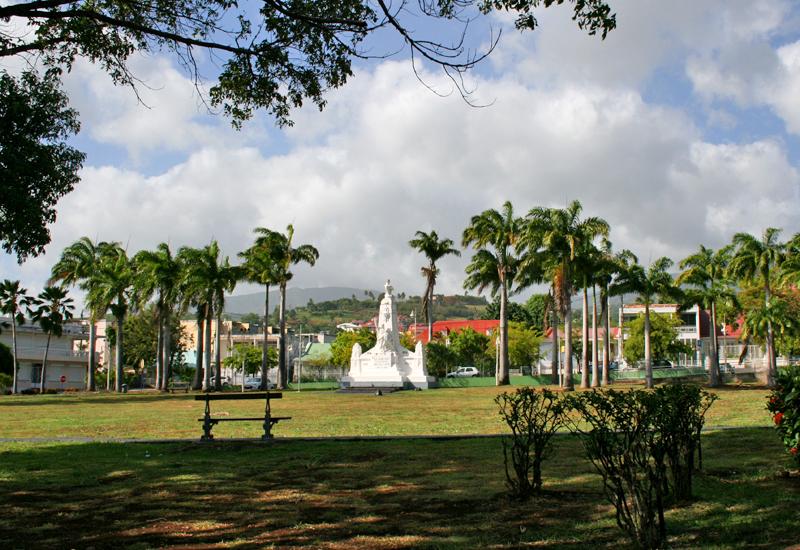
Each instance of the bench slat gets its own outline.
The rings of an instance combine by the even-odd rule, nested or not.
[[[200,401],[233,400],[245,400],[266,399],[268,395],[270,400],[282,398],[282,392],[254,392],[252,393],[214,393],[195,395],[194,399]]]
[[[264,421],[265,417],[255,417],[253,418],[210,418],[209,420],[212,422],[239,421]],[[270,417],[271,421],[276,422],[282,420],[288,420],[293,417],[281,417],[273,416]],[[199,418],[198,421],[205,421],[205,418]]]

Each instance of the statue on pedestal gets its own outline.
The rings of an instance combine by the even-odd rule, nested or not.
[[[413,352],[404,348],[400,343],[396,306],[392,293],[393,289],[388,279],[385,285],[385,293],[380,305],[376,328],[377,334],[376,345],[362,354],[360,345],[354,345],[351,355],[350,374],[342,379],[342,387],[392,387],[427,388],[436,380],[428,375],[425,366],[424,350],[420,341]]]

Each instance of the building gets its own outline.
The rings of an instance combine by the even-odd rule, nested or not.
[[[51,335],[49,346],[47,344],[48,335],[38,325],[27,323],[16,327],[17,339],[18,387],[19,391],[34,389],[41,389],[44,354],[47,347],[48,351],[45,378],[45,389],[85,389],[88,366],[88,328],[84,322],[77,321],[64,325],[62,337]],[[9,328],[0,334],[0,342],[12,349],[12,332]],[[0,318],[0,321],[10,323],[10,318]],[[96,354],[96,359],[99,360],[100,354]]]
[[[470,328],[476,332],[490,336],[493,332],[499,328],[500,320],[449,320],[447,321],[436,321],[433,323],[432,330],[434,337],[440,335],[446,340],[449,334]],[[424,345],[428,343],[428,325],[421,323],[415,323],[410,325],[408,329],[413,335],[417,341],[421,341]]]

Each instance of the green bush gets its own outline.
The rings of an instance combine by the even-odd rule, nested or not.
[[[6,389],[10,389],[13,385],[13,376],[5,373],[0,373],[0,391]]]
[[[692,483],[695,466],[695,455],[700,453],[700,436],[706,413],[717,397],[698,386],[685,384],[659,386],[653,393],[655,400],[654,405],[657,409],[654,418],[654,428],[659,437],[655,443],[659,446],[654,452],[662,452],[669,468],[670,496],[675,500],[680,501],[692,499]]]
[[[584,424],[575,423],[575,430],[582,434],[588,457],[602,478],[605,496],[615,506],[617,525],[629,535],[636,546],[643,548],[661,548],[666,540],[664,509],[668,501],[678,501],[691,498],[695,453],[699,453],[700,431],[704,423],[705,414],[716,398],[698,386],[678,384],[659,388],[654,391],[633,390],[625,391],[586,392],[571,398],[572,406],[579,412]]]
[[[779,370],[776,386],[769,397],[767,408],[772,414],[775,426],[786,448],[796,462],[800,464],[800,413],[800,366],[796,365]]]
[[[565,424],[568,407],[565,400],[562,396],[547,389],[538,390],[528,387],[522,387],[511,393],[504,393],[497,396],[495,400],[499,407],[501,416],[511,430],[511,435],[502,439],[507,485],[514,499],[525,500],[542,490],[542,463],[551,450],[551,440],[556,431]]]

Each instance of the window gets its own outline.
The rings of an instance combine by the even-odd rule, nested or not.
[[[42,379],[42,364],[36,364],[32,366],[31,375],[31,379],[32,383],[41,383]]]

